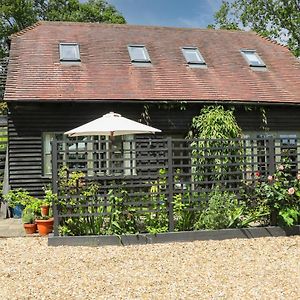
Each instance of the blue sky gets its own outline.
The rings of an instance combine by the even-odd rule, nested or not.
[[[183,27],[197,27],[204,28],[209,24],[213,23],[213,15],[220,7],[222,0],[108,0],[108,3],[112,4],[120,11],[127,21],[128,24],[151,25]]]

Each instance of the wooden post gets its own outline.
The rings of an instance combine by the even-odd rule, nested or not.
[[[276,170],[275,155],[275,144],[274,137],[268,137],[268,166],[268,174],[266,175],[272,175],[274,174]]]
[[[58,196],[58,164],[57,159],[58,153],[57,148],[58,150],[58,145],[56,136],[52,142],[52,189],[53,193],[57,194]],[[57,205],[59,205],[53,201],[52,205],[54,221],[54,236],[58,236],[58,228],[59,222],[58,209]]]
[[[168,161],[168,180],[167,178],[168,186],[168,212],[169,230],[170,232],[174,231],[174,223],[173,204],[173,191],[174,193],[173,186],[174,182],[173,181],[173,155],[172,138],[167,136]]]

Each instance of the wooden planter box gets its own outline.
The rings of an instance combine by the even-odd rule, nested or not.
[[[204,230],[160,233],[155,235],[151,234],[139,234],[119,235],[121,236],[113,235],[91,236],[59,236],[49,235],[48,240],[48,246],[60,246],[64,245],[73,246],[95,246],[118,245],[127,246],[125,245],[147,244],[158,243],[183,242],[201,240],[221,240],[237,238],[246,238],[273,237],[285,236],[300,235],[300,225],[289,228],[283,228],[275,226],[265,227],[258,227],[239,229]]]

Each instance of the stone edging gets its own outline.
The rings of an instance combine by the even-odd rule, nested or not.
[[[238,229],[205,230],[161,233],[155,235],[151,234],[139,234],[119,235],[121,236],[113,235],[85,236],[56,236],[50,235],[48,239],[48,246],[95,246],[118,245],[128,245],[147,244],[158,243],[183,242],[201,240],[219,240],[239,238],[248,238],[271,237],[300,235],[300,224],[291,228],[271,227],[261,227]]]

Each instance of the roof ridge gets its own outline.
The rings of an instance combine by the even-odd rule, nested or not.
[[[264,37],[255,32],[251,30],[247,31],[241,30],[234,30],[209,28],[187,27],[162,26],[154,25],[127,24],[106,23],[92,22],[85,22],[63,21],[50,21],[40,20],[35,23],[17,32],[10,35],[10,38],[20,36],[33,29],[41,25],[45,24],[54,25],[58,24],[65,25],[74,25],[95,26],[119,27],[128,27],[158,29],[166,29],[185,30],[189,31],[190,30],[204,31],[219,32],[226,32],[244,34],[256,34],[264,38]],[[279,43],[278,43],[278,45],[285,46]]]
[[[37,27],[38,25],[39,27],[42,23],[42,21],[38,21],[32,25],[29,26],[17,32],[10,35],[10,38],[23,35],[25,33]]]
[[[129,24],[106,23],[94,22],[85,22],[63,21],[46,21],[42,20],[37,23],[43,24],[56,25],[54,24],[71,25],[76,25],[93,26],[97,26],[118,27],[132,27],[141,28],[166,29],[187,30],[211,31],[212,31],[239,33],[243,33],[241,34],[248,33],[246,34],[252,33],[256,33],[251,30],[247,31],[239,30],[217,29],[211,28],[189,27],[164,26],[154,25]]]

